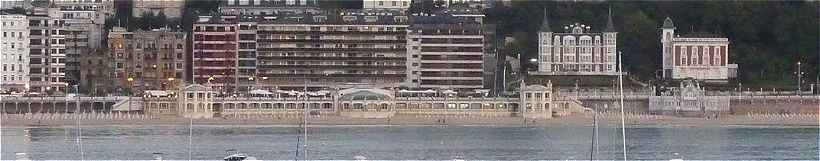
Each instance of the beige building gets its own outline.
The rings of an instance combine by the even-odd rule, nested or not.
[[[692,33],[682,36],[676,34],[674,25],[671,18],[666,18],[661,28],[662,58],[662,72],[663,78],[670,79],[682,79],[691,78],[699,80],[714,81],[718,81],[723,82],[730,78],[730,72],[737,69],[737,64],[729,64],[729,45],[730,43],[728,38],[716,36],[708,33]]]
[[[174,88],[176,85],[176,80],[182,80],[184,75],[185,51],[185,43],[186,35],[182,32],[172,31],[165,29],[157,29],[150,31],[138,31],[130,32],[120,27],[115,27],[109,34],[109,47],[108,56],[112,58],[113,73],[112,77],[114,81],[119,87],[128,88],[132,88],[136,90],[160,90]]]
[[[133,4],[134,6],[132,10],[132,15],[135,17],[141,17],[144,12],[150,12],[157,16],[161,11],[168,19],[175,18],[181,18],[182,10],[180,9],[184,8],[185,0],[133,0]]]
[[[545,11],[544,19],[539,34],[538,48],[539,56],[537,59],[538,70],[532,74],[539,75],[617,75],[617,33],[614,28],[610,13],[606,28],[599,32],[591,32],[593,27],[580,23],[576,23],[562,27],[566,32],[553,32],[550,25]]]

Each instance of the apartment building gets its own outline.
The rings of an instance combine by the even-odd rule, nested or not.
[[[193,26],[193,32],[192,73],[193,83],[206,84],[221,91],[234,91],[239,84],[237,81],[241,78],[238,75],[238,34],[237,30],[239,22],[239,16],[200,16]],[[246,79],[251,76],[245,75]]]
[[[84,54],[93,54],[101,45],[104,33],[103,28],[106,18],[113,16],[114,11],[113,4],[113,0],[52,0],[51,7],[59,9],[59,13],[55,14],[52,18],[59,21],[61,25],[60,30],[64,32],[65,47],[66,61],[65,71],[67,80],[65,81],[70,85],[75,85],[80,83],[80,64],[79,59]]]
[[[412,17],[412,24],[409,29],[408,37],[407,78],[405,82],[407,86],[419,88],[454,89],[460,90],[484,88],[484,76],[485,36],[483,31],[482,22],[483,15],[474,11],[468,11],[473,13],[468,14],[466,10],[452,10],[447,13],[433,14],[417,14]]]
[[[108,37],[109,41],[108,46],[109,50],[107,55],[114,61],[110,62],[113,69],[113,82],[117,84],[121,87],[126,87],[141,91],[144,90],[165,90],[174,88],[176,81],[184,79],[185,47],[186,33],[179,31],[172,31],[169,29],[157,29],[149,31],[138,31],[130,32],[121,27],[114,27]]]
[[[264,83],[282,87],[301,87],[305,83],[313,87],[326,87],[343,86],[347,84],[368,84],[378,86],[398,86],[404,81],[406,72],[405,62],[408,20],[408,16],[399,11],[373,12],[354,10],[349,10],[336,15],[312,15],[290,16],[280,19],[262,19],[258,26],[257,48],[258,52],[257,75],[270,78]]]
[[[29,68],[31,85],[30,91],[35,92],[65,92],[67,87],[66,68],[66,38],[68,33],[63,27],[65,23],[60,18],[60,10],[57,8],[34,8],[31,13],[27,16],[29,22],[30,62]]]
[[[410,2],[411,4],[412,0],[362,0],[362,9],[369,10],[407,10],[410,6]]]
[[[294,13],[298,14],[311,13],[315,14],[320,13],[319,4],[320,0],[220,0],[220,12],[227,15],[276,15],[284,13]]]
[[[2,81],[0,81],[0,91],[12,91],[23,92],[28,91],[30,86],[29,79],[29,38],[29,26],[28,21],[25,15],[0,15],[0,22],[2,22],[2,26],[0,26],[0,31],[2,31],[2,37],[0,37],[0,56],[0,63],[2,67],[0,74],[2,77]]]
[[[209,78],[212,85],[230,91],[250,90],[254,87],[265,88],[296,89],[307,85],[311,88],[331,88],[354,84],[366,84],[380,86],[399,86],[405,79],[406,36],[409,18],[401,12],[371,12],[356,10],[349,10],[336,15],[320,14],[299,14],[256,16],[245,15],[241,16],[224,15],[220,16],[201,16],[194,26],[194,68],[193,76],[197,83],[207,83]]]
[[[184,8],[185,0],[133,0],[133,5],[132,14],[136,17],[141,17],[143,13],[150,13],[157,15],[162,12],[167,18],[172,19],[181,18],[182,14],[182,9]]]

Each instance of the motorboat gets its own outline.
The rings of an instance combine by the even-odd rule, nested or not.
[[[231,149],[232,150],[227,150],[228,156],[224,157],[223,160],[226,161],[259,161],[257,158],[248,156],[246,154],[240,153],[239,153],[235,150]]]
[[[15,157],[16,161],[31,161],[31,159],[28,155],[27,153],[15,153]]]

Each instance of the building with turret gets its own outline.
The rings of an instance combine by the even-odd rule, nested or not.
[[[563,27],[564,32],[554,32],[549,23],[546,9],[539,34],[538,43],[538,58],[532,62],[538,65],[537,71],[531,73],[535,75],[547,75],[551,76],[564,75],[582,76],[587,75],[617,75],[617,33],[615,30],[610,12],[606,28],[599,32],[595,32],[591,26],[579,23],[570,24]]]
[[[734,77],[730,72],[737,69],[737,64],[729,64],[729,39],[709,33],[695,32],[682,36],[676,34],[674,25],[671,18],[666,17],[661,28],[662,58],[662,77],[666,79],[672,79],[676,80],[690,78],[698,80],[723,82],[727,81],[730,77]]]

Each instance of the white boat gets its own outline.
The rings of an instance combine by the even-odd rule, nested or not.
[[[31,161],[31,160],[27,154],[28,153],[15,153],[15,155],[16,161]]]
[[[234,150],[230,149],[232,150],[227,150],[228,154],[228,156],[224,157],[223,160],[226,161],[259,161],[257,158],[248,156],[245,154],[236,152],[236,150]]]

